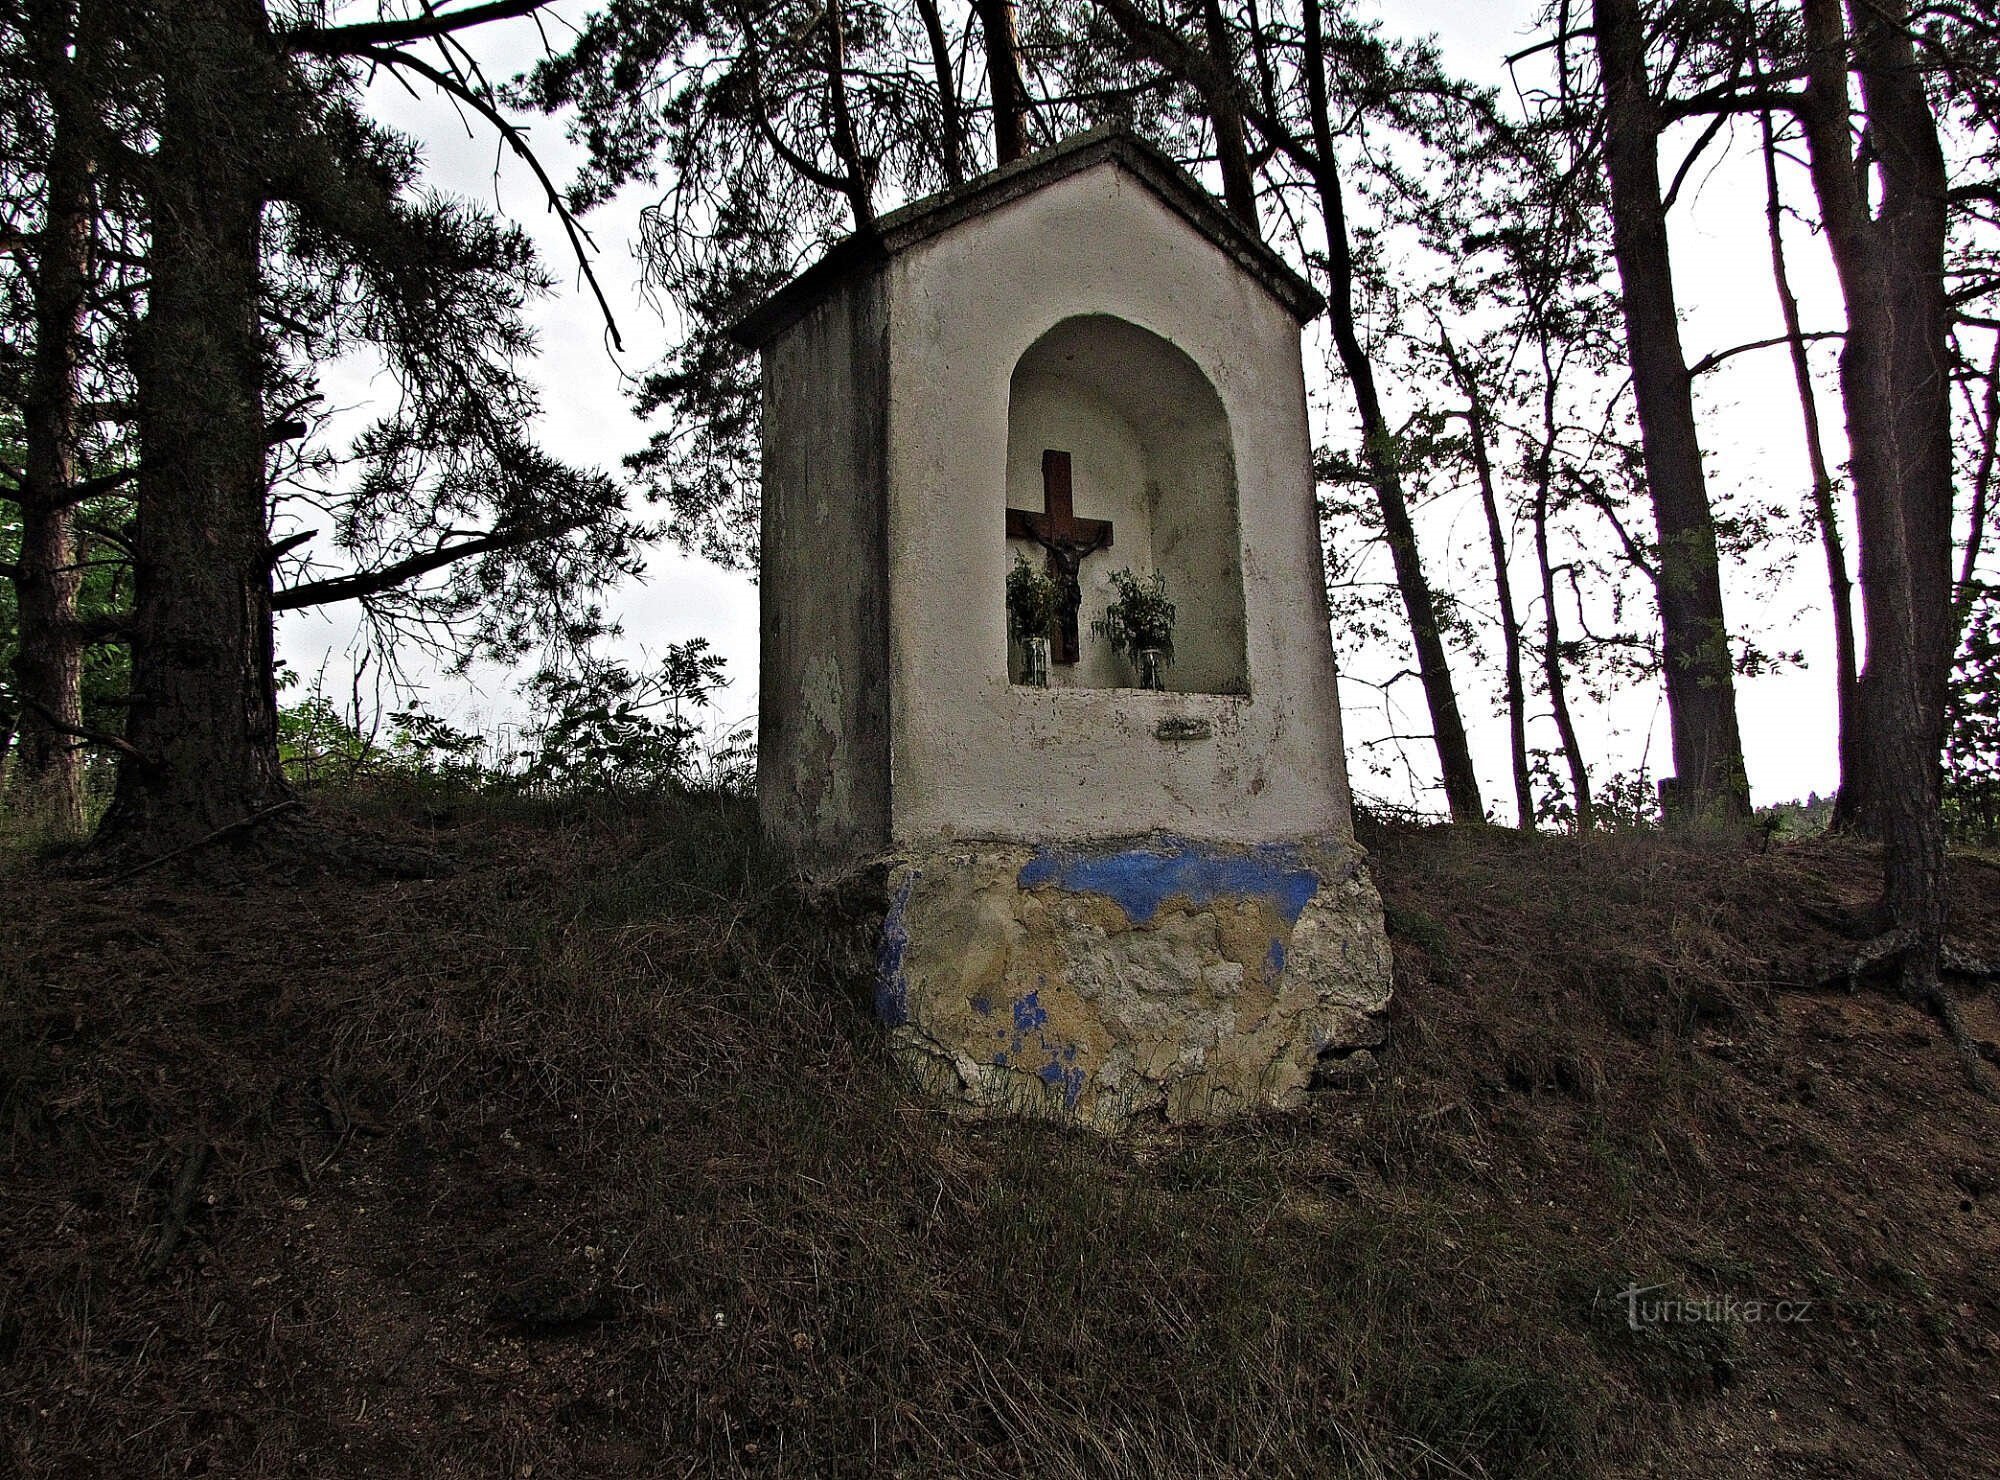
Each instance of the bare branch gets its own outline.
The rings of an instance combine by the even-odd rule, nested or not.
[[[1707,355],[1690,367],[1688,373],[1690,379],[1716,367],[1734,356],[1752,351],[1793,343],[1794,336],[1786,334],[1742,344]],[[1813,341],[1845,338],[1845,331],[1816,331],[1795,336],[1800,341]]]
[[[1662,201],[1661,210],[1670,211],[1694,165],[1727,124],[1732,115],[1719,113],[1713,118],[1692,147],[1679,167]]]
[[[392,46],[439,37],[493,21],[529,15],[549,5],[553,0],[491,0],[487,3],[449,14],[428,13],[426,17],[326,27],[313,27],[280,33],[276,39],[289,49],[319,55],[361,55],[374,46]]]
[[[1744,87],[1735,80],[1684,98],[1667,100],[1659,106],[1663,122],[1674,122],[1693,117],[1717,114],[1753,114],[1765,111],[1780,112],[1799,112],[1807,99],[1802,92],[1768,86]],[[1797,79],[1803,72],[1764,73],[1765,82]]]
[[[47,728],[59,734],[63,734],[114,750],[143,766],[150,767],[155,764],[154,760],[122,737],[70,724],[43,704],[28,694],[15,690],[11,694],[15,700],[36,713]]]
[[[477,537],[442,545],[435,549],[397,561],[380,569],[303,583],[273,594],[273,611],[293,610],[388,592],[421,575],[475,555],[517,547],[545,539],[556,538],[591,522],[585,517],[552,524],[499,529]]]
[[[563,200],[561,193],[519,130],[489,100],[444,71],[406,53],[391,49],[362,47],[351,54],[367,57],[389,67],[404,67],[419,74],[443,92],[470,105],[497,130],[519,158],[527,164],[543,188],[550,207],[564,227],[580,269],[595,296],[615,348],[623,350],[622,339],[608,301],[587,256],[588,238]]]

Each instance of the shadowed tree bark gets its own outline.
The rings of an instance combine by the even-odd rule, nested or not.
[[[1025,124],[1026,105],[1019,56],[1014,0],[975,0],[974,8],[980,20],[989,80],[996,165],[1003,165],[1023,157],[1027,151]]]
[[[1853,826],[1860,791],[1858,750],[1861,725],[1858,709],[1858,674],[1851,583],[1839,523],[1832,476],[1827,461],[1798,302],[1792,289],[1782,231],[1783,209],[1777,169],[1777,149],[1771,114],[1768,109],[1759,114],[1767,199],[1767,223],[1774,274],[1802,418],[1812,483],[1812,503],[1825,561],[1835,638],[1837,735],[1840,782],[1833,817],[1835,827]]]
[[[411,70],[487,121],[533,172],[574,243],[581,235],[552,181],[486,91],[393,46],[527,11],[534,0],[502,0],[447,15],[273,34],[263,0],[169,0],[117,13],[120,64],[129,68],[135,119],[105,137],[109,167],[142,204],[150,279],[130,349],[138,444],[129,709],[116,793],[96,836],[99,852],[149,861],[262,817],[290,801],[279,758],[273,664],[273,608],[359,598],[373,621],[466,638],[472,648],[512,656],[538,631],[556,638],[597,631],[596,612],[570,604],[628,566],[632,527],[610,479],[568,468],[539,450],[523,431],[536,406],[514,362],[532,347],[518,312],[544,281],[526,239],[462,204],[416,195],[416,160],[358,113],[353,69],[300,66],[292,52]],[[331,504],[347,573],[298,580],[274,603],[274,564],[315,537],[310,529],[274,542],[269,443],[306,434],[290,413],[269,425],[274,386],[308,401],[316,361],[364,344],[385,354],[402,392],[394,409],[355,441],[361,473]],[[285,845],[356,857],[333,833],[288,828]],[[409,584],[450,566],[454,578],[429,592]],[[284,311],[298,299],[315,306],[311,325]],[[838,77],[839,26],[829,40]],[[292,556],[295,578],[314,569]],[[598,287],[580,246],[579,268]],[[287,337],[266,339],[267,319]]]
[[[288,799],[277,747],[269,541],[267,534],[263,347],[259,319],[264,162],[256,149],[268,120],[258,116],[281,92],[267,21],[258,0],[161,0],[146,31],[160,91],[158,150],[142,180],[153,244],[148,309],[135,346],[140,454],[131,709],[126,738],[143,759],[121,765],[116,795],[98,834],[101,844],[159,853],[255,815]]]
[[[1803,0],[1808,76],[1801,109],[1815,190],[1847,310],[1848,330],[1839,364],[1856,498],[1867,658],[1860,680],[1862,816],[1879,830],[1884,843],[1884,902],[1893,930],[1873,954],[1898,957],[1904,993],[1944,1018],[1971,1079],[1978,1084],[1977,1054],[1938,978],[1946,921],[1944,825],[1941,806],[1941,758],[1954,639],[1951,572],[1953,477],[1950,414],[1950,322],[1944,284],[1947,176],[1936,123],[1908,33],[1909,11],[1903,0],[1867,0],[1843,16],[1839,0]],[[1858,168],[1851,127],[1850,67],[1859,77],[1871,171]],[[1879,181],[1879,200],[1870,200],[1870,180]]]
[[[1718,542],[1707,490],[1693,408],[1691,381],[1680,337],[1657,155],[1662,116],[1647,72],[1645,19],[1637,0],[1593,0],[1593,17],[1605,112],[1605,151],[1616,257],[1647,480],[1659,541],[1658,604],[1662,627],[1664,676],[1676,777],[1663,796],[1671,820],[1733,822],[1749,817],[1749,796],[1734,696],[1732,664],[1721,590]]]
[[[47,80],[51,136],[45,166],[45,207],[32,273],[35,318],[33,360],[23,413],[24,475],[18,494],[22,531],[15,575],[18,627],[13,679],[20,704],[17,753],[7,782],[10,793],[60,834],[81,835],[84,825],[81,681],[84,643],[77,610],[83,578],[78,559],[76,494],[81,374],[93,212],[90,158],[85,140],[93,38],[84,33],[88,6],[72,16],[66,4],[40,0],[25,17],[38,69]]]

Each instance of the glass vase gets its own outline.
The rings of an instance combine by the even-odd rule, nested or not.
[[[1163,649],[1149,647],[1140,649],[1138,654],[1139,688],[1146,690],[1163,691],[1165,686],[1163,677],[1164,659]]]
[[[1031,637],[1024,641],[1024,656],[1021,679],[1023,685],[1047,689],[1049,682],[1050,640],[1046,637]]]

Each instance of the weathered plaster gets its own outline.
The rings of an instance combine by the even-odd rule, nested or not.
[[[894,869],[878,979],[877,1008],[894,1031],[898,1054],[928,1090],[968,1112],[1048,1113],[1114,1132],[1142,1120],[1206,1121],[1299,1103],[1323,1054],[1378,1045],[1389,994],[1389,965],[1376,893],[1358,853],[1344,843],[1242,846],[1156,838],[1080,849],[984,845],[904,857]]]
[[[1144,146],[1100,136],[886,218],[745,320],[764,357],[764,630],[759,785],[765,832],[805,872],[828,873],[887,856],[892,868],[876,1001],[906,1063],[939,1096],[975,1111],[1026,1109],[1113,1129],[1150,1117],[1192,1121],[1297,1103],[1324,1054],[1378,1043],[1390,980],[1380,904],[1352,840],[1298,331],[1312,294]],[[1008,681],[1005,507],[1040,507],[1040,453],[1053,445],[1074,452],[1078,512],[1117,523],[1116,548],[1086,565],[1086,620],[1101,614],[1110,569],[1163,570],[1182,613],[1175,692],[1137,691],[1102,647],[1047,691]]]
[[[1349,834],[1348,802],[1315,506],[1298,327],[1290,311],[1113,161],[1071,175],[909,249],[887,265],[891,359],[888,457],[892,839],[900,847],[955,837],[1042,841],[1166,829],[1237,841]],[[1003,603],[1011,380],[1023,355],[1057,325],[1088,314],[1116,317],[1176,346],[1221,402],[1232,443],[1239,517],[1247,694],[1147,694],[1125,689],[1030,689],[1010,683]],[[1168,744],[1154,733],[1168,717],[1208,720],[1210,739]]]
[[[877,277],[823,302],[764,351],[759,795],[765,831],[796,856],[844,860],[880,850],[889,838],[888,704],[884,511],[887,351],[882,284]]]

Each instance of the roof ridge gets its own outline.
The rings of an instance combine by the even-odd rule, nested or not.
[[[872,229],[849,235],[735,321],[727,333],[745,348],[757,348],[802,316],[852,274],[878,264],[969,219],[983,215],[1048,184],[1106,161],[1119,163],[1190,226],[1228,256],[1304,324],[1325,307],[1323,297],[1276,252],[1243,225],[1162,150],[1125,127],[1107,124],[1078,134],[956,186],[906,204],[878,219]]]

